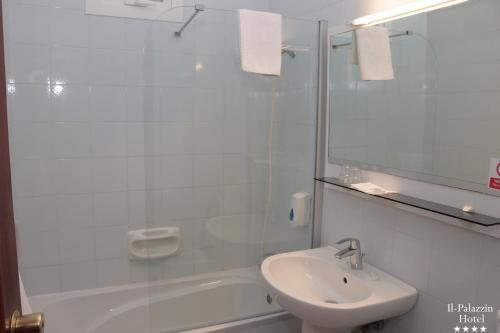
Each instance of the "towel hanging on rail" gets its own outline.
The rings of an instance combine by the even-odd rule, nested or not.
[[[240,39],[241,62],[243,71],[254,73],[272,75],[281,75],[282,31],[282,16],[274,13],[246,10],[239,10]]]
[[[363,80],[390,80],[394,79],[394,74],[388,30],[383,27],[371,26],[373,27],[362,28],[355,30],[355,39],[353,45],[356,51],[352,53],[357,56],[357,64],[358,62],[362,81]]]

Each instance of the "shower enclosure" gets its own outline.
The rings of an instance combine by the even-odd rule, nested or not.
[[[314,196],[318,98],[319,23],[307,20],[283,18],[284,46],[291,51],[283,54],[282,76],[276,77],[242,72],[239,57],[237,11],[205,7],[178,37],[174,34],[182,24],[159,20],[151,21],[85,15],[81,7],[69,8],[3,2],[7,12],[6,39],[11,149],[15,214],[18,227],[21,275],[34,309],[46,311],[48,329],[54,332],[74,331],[73,319],[57,321],[64,308],[78,309],[83,332],[181,331],[235,321],[280,311],[260,276],[259,266],[263,258],[275,253],[309,248],[312,244],[313,222],[296,227],[289,223],[290,199],[295,192],[306,192]],[[28,36],[17,23],[19,18],[36,15],[42,21],[52,11],[49,21],[52,31],[59,26],[58,15],[66,18],[66,28],[78,30],[78,24],[88,28],[88,39],[77,33],[69,38],[55,32],[47,41],[43,35]],[[45,72],[30,57],[46,53],[50,59]],[[48,105],[33,113],[28,98],[35,98]],[[189,6],[183,8],[185,19],[189,18],[196,8]]]

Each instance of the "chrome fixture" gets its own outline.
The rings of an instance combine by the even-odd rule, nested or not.
[[[185,29],[194,19],[199,13],[206,10],[206,9],[205,5],[201,4],[196,4],[194,7],[195,11],[191,16],[182,26],[179,30],[174,32],[175,37],[181,37],[182,33]],[[296,57],[298,52],[306,52],[310,50],[305,48],[304,49],[300,49],[294,48],[287,46],[283,46],[282,48],[281,55],[286,54],[292,58],[293,59]],[[136,1],[134,2],[145,1],[143,0],[125,0],[128,1]],[[148,0],[151,1],[164,1],[162,0]]]
[[[389,38],[395,38],[405,36],[409,36],[413,35],[414,32],[410,30],[405,30],[405,31],[389,35]],[[332,48],[335,49],[342,47],[351,45],[350,41],[349,43],[334,44],[333,43]]]
[[[202,4],[196,4],[194,7],[195,11],[192,15],[183,25],[178,31],[174,32],[175,36],[180,37],[183,31],[200,12],[205,11],[205,6]]]
[[[349,246],[346,248],[336,253],[335,256],[338,259],[342,259],[348,257],[350,257],[351,268],[356,270],[360,270],[363,268],[362,257],[363,259],[363,254],[361,251],[360,241],[355,238],[346,238],[337,242],[336,244],[339,245],[349,242]]]
[[[297,55],[297,51],[296,51],[292,49],[282,48],[281,53],[284,54],[288,54],[293,60]]]

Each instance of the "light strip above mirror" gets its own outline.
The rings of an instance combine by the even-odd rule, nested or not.
[[[355,19],[351,23],[352,25],[357,27],[366,26],[371,26],[405,17],[439,9],[459,4],[469,0],[419,0],[410,3],[385,10]]]

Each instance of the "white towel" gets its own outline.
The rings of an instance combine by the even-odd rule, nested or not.
[[[388,190],[382,187],[372,183],[368,182],[366,183],[361,183],[351,184],[351,187],[365,193],[375,195],[382,195],[386,194],[395,193],[394,191]]]
[[[240,34],[240,43],[242,70],[248,72],[261,74],[276,75],[281,75],[281,59],[282,37],[282,19],[281,15],[272,13],[247,10],[239,10]]]
[[[362,80],[390,80],[394,79],[394,75],[389,38],[387,28],[373,26],[371,27],[357,29],[355,32],[355,40],[359,66]]]

